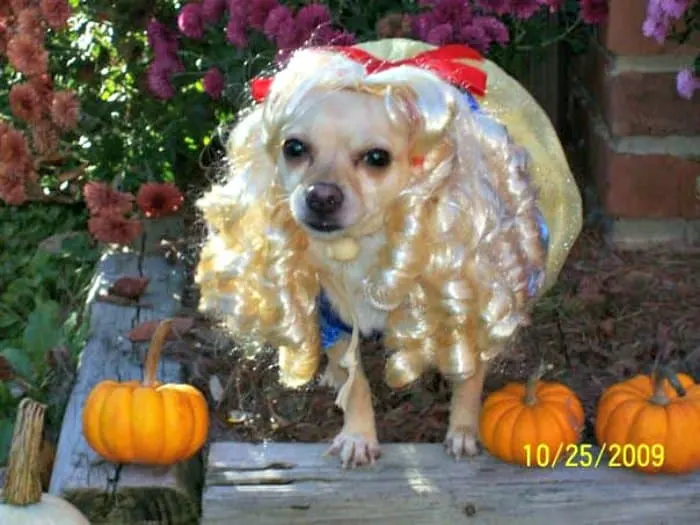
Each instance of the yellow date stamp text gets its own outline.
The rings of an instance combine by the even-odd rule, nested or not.
[[[651,467],[658,468],[664,464],[665,457],[664,446],[660,444],[624,444],[616,443],[608,444],[604,443],[598,449],[589,443],[569,444],[561,444],[555,448],[544,443],[524,445],[524,451],[525,467],[554,468],[560,466],[567,468],[597,468],[601,467],[618,468]]]

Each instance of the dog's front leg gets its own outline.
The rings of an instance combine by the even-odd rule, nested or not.
[[[370,387],[359,359],[359,350],[357,357],[354,374],[349,374],[348,370],[341,364],[349,343],[349,338],[340,340],[335,346],[328,351],[329,363],[324,375],[324,383],[337,388],[343,387],[347,389],[342,408],[344,412],[344,424],[342,430],[336,437],[326,453],[339,456],[344,468],[373,464],[380,454],[380,449],[376,433],[375,418]],[[348,381],[352,382],[346,385]]]
[[[478,440],[478,433],[482,391],[487,369],[486,363],[482,362],[478,366],[476,373],[467,379],[453,382],[448,432],[445,439],[445,445],[447,453],[459,460],[462,456],[473,456],[479,453]]]

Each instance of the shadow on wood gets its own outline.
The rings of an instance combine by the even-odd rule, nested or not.
[[[97,383],[108,378],[117,380],[142,379],[143,373],[142,363],[147,344],[133,344],[125,337],[131,329],[142,322],[174,316],[177,312],[184,283],[184,269],[181,264],[169,264],[145,239],[142,250],[106,253],[100,261],[88,300],[90,329],[87,343],[80,357],[78,375],[64,416],[49,493],[64,497],[76,505],[93,524],[116,524],[143,525],[147,524],[188,525],[198,522],[202,473],[201,454],[186,463],[170,467],[120,466],[105,461],[89,447],[82,434],[82,409],[87,396]],[[141,299],[141,303],[148,306],[126,306],[97,300],[99,294],[120,276],[145,276],[150,278],[148,289]],[[159,365],[158,378],[164,382],[182,381],[182,370],[177,362],[163,358]],[[159,240],[165,227],[155,224]],[[146,235],[154,237],[152,228],[146,230]]]
[[[366,469],[342,471],[336,458],[321,457],[328,444],[269,443],[259,445],[248,443],[220,442],[210,446],[202,505],[202,524],[291,525],[378,523],[385,525],[430,525],[477,524],[481,525],[606,524],[663,525],[696,523],[700,510],[700,474],[676,477],[644,474],[629,470],[601,465],[597,468],[530,469],[506,464],[485,454],[458,463],[447,457],[439,444],[383,444],[383,454],[376,466]]]

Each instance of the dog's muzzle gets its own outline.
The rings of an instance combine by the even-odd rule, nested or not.
[[[331,232],[343,229],[338,216],[343,204],[344,198],[344,194],[342,188],[334,183],[322,182],[318,182],[306,188],[305,197],[306,212],[304,218],[304,223],[312,229],[323,232]]]

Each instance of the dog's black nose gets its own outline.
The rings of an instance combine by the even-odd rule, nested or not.
[[[306,189],[306,203],[308,208],[312,211],[320,215],[328,215],[338,210],[341,206],[344,199],[344,195],[342,190],[336,183],[317,182]]]

